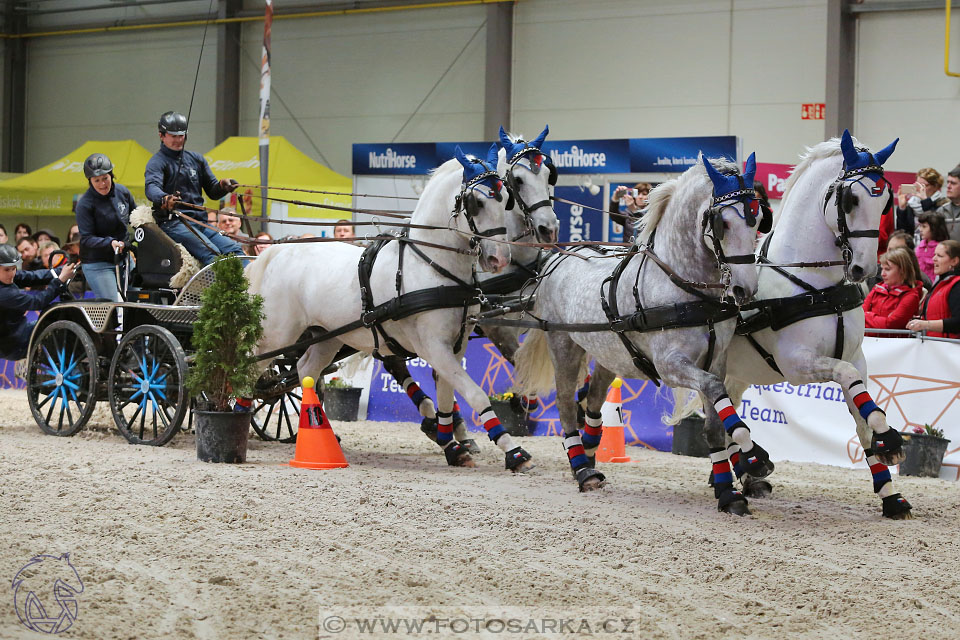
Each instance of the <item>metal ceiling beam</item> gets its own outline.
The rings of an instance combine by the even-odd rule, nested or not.
[[[826,67],[825,108],[824,125],[826,138],[838,136],[846,129],[852,129],[854,122],[855,73],[856,51],[856,17],[849,11],[851,0],[827,0],[827,36]]]
[[[880,12],[910,11],[925,10],[945,10],[945,2],[942,0],[895,0],[887,2],[882,1],[866,2],[851,5],[848,9],[849,12],[855,14],[862,14]],[[953,0],[951,7],[960,7],[960,0]]]
[[[506,131],[510,130],[512,78],[512,53],[514,4],[509,2],[487,6],[486,25],[486,50],[485,95],[483,133],[485,140],[498,140],[501,124]]]
[[[0,153],[0,170],[7,172],[23,172],[25,168],[25,134],[27,41],[22,39],[7,39],[4,43],[2,90],[2,153]],[[25,20],[12,14],[8,9],[5,19],[6,28],[13,32],[18,32],[25,28]]]

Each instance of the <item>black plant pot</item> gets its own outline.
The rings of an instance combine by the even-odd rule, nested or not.
[[[522,410],[518,412],[512,405],[510,400],[491,400],[491,405],[500,420],[502,425],[509,435],[521,437],[530,435],[526,422],[526,415]]]
[[[709,457],[709,448],[703,432],[704,418],[696,416],[691,416],[680,421],[673,429],[672,454],[705,458]]]
[[[939,477],[940,470],[943,458],[950,440],[925,434],[903,433],[904,449],[906,456],[905,460],[900,464],[899,473],[903,475],[929,477]]]
[[[246,461],[247,448],[251,414],[246,412],[195,411],[195,424],[197,459],[204,462],[227,463],[242,463]]]
[[[323,392],[323,408],[328,420],[349,421],[358,421],[359,405],[362,389],[353,387],[343,388],[325,388]]]

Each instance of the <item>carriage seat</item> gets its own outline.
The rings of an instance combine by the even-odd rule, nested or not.
[[[132,244],[136,255],[136,271],[140,286],[148,288],[182,288],[203,266],[180,244],[172,240],[158,225],[149,206],[139,206],[131,213],[130,221],[135,230]]]

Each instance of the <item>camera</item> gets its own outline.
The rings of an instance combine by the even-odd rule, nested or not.
[[[625,195],[627,195],[635,199],[639,196],[639,192],[637,188],[628,188],[626,191]]]

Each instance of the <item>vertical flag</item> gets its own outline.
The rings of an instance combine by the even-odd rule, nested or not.
[[[268,203],[267,196],[270,130],[270,86],[271,82],[270,61],[271,51],[270,46],[273,10],[272,0],[265,0],[264,36],[263,40],[261,74],[259,105],[259,148],[261,195],[261,220],[260,230],[265,231],[266,220],[268,212]]]

